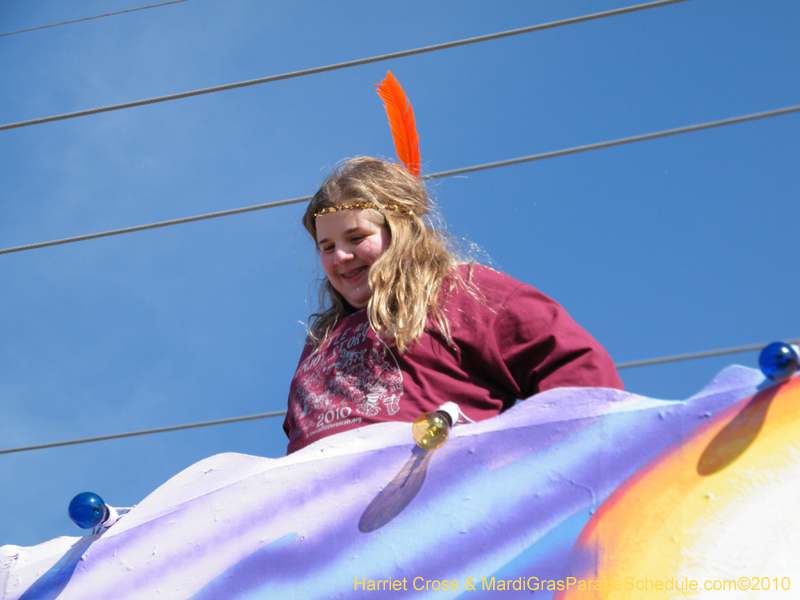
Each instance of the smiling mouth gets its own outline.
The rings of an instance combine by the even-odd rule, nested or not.
[[[367,269],[366,265],[346,274],[342,274],[341,277],[344,279],[350,279],[356,277],[366,270]]]

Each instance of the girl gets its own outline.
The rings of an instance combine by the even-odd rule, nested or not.
[[[315,242],[326,278],[320,290],[320,312],[311,316],[308,339],[291,385],[285,426],[289,454],[323,437],[365,425],[387,421],[412,421],[423,412],[433,411],[449,400],[456,401],[466,416],[477,421],[495,416],[519,400],[551,388],[576,386],[622,388],[621,381],[607,352],[558,305],[535,289],[497,271],[461,259],[449,248],[446,237],[433,226],[431,203],[422,182],[402,167],[373,158],[355,158],[344,163],[327,178],[308,206],[302,222]]]

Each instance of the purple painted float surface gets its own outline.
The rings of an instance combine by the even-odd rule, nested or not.
[[[380,424],[326,438],[286,458],[270,459],[234,454],[215,455],[174,476],[103,533],[81,538],[59,538],[32,548],[0,547],[0,596],[3,600],[60,599],[208,599],[413,597],[417,598],[492,597],[499,593],[480,589],[483,577],[564,578],[568,555],[591,513],[615,490],[663,452],[681,445],[695,428],[766,386],[759,371],[730,366],[700,393],[685,401],[660,401],[608,389],[568,388],[545,392],[488,421],[455,427],[445,447],[429,453],[415,447],[408,422]],[[401,589],[374,591],[369,588],[393,586]]]

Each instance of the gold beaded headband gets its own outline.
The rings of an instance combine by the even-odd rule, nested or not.
[[[413,211],[398,206],[393,204],[391,205],[380,206],[372,202],[353,202],[355,203],[350,203],[335,205],[331,207],[325,208],[313,214],[315,220],[322,215],[336,212],[340,210],[357,209],[372,209],[376,210],[385,209],[390,209],[413,216]]]

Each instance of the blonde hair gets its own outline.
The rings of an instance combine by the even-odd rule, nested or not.
[[[380,335],[390,340],[402,354],[423,335],[428,315],[448,342],[452,343],[447,316],[440,306],[439,297],[443,285],[448,276],[451,287],[461,280],[453,267],[466,263],[452,252],[446,236],[433,225],[437,215],[423,183],[401,167],[376,158],[358,157],[343,162],[326,179],[309,204],[302,222],[316,243],[316,214],[326,208],[354,202],[374,204],[378,209],[367,209],[372,220],[380,225],[386,224],[390,233],[389,247],[369,268],[369,286],[372,292],[367,307],[370,326]],[[320,286],[320,311],[309,318],[309,334],[314,348],[319,348],[339,319],[356,312],[326,279]]]

